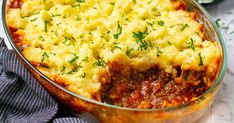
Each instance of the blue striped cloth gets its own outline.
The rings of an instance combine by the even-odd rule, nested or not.
[[[66,110],[60,110],[57,103],[41,85],[37,81],[23,66],[16,56],[13,51],[8,50],[5,46],[2,39],[0,39],[0,123],[42,123],[46,122],[59,123],[87,123],[87,121],[78,117],[67,115]],[[66,114],[66,117],[56,115]]]

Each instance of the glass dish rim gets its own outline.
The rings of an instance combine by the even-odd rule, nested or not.
[[[97,105],[111,108],[115,109],[131,111],[144,112],[164,111],[168,111],[177,110],[183,108],[189,107],[191,105],[195,102],[202,99],[203,98],[207,95],[213,92],[216,87],[221,83],[227,68],[227,53],[225,43],[222,35],[219,29],[211,15],[207,12],[205,8],[200,5],[196,0],[189,0],[191,1],[190,4],[193,4],[201,10],[204,14],[206,18],[211,24],[213,26],[214,30],[218,37],[220,42],[223,54],[223,61],[222,66],[217,79],[210,89],[208,90],[200,96],[195,99],[194,100],[184,104],[177,106],[166,108],[146,109],[129,108],[123,107],[118,106],[105,103],[101,102],[91,99],[87,98],[75,93],[70,91],[66,89],[47,77],[32,65],[23,55],[15,44],[11,35],[9,31],[8,30],[6,22],[6,4],[7,0],[3,0],[2,7],[2,20],[4,31],[6,35],[6,36],[14,50],[20,57],[23,61],[25,63],[34,71],[41,77],[48,82],[59,89],[70,95],[80,99],[87,102],[92,103]]]

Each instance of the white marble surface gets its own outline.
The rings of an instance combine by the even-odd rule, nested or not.
[[[0,0],[0,37],[4,37],[5,40],[6,38],[3,28],[2,21],[2,17],[1,19],[2,15],[2,10],[1,12],[2,8],[1,10],[2,6],[2,1],[4,0]],[[6,43],[7,46],[10,50],[11,48],[11,47],[9,43]]]
[[[224,0],[223,2],[216,5],[214,5],[206,7],[207,9],[214,18],[215,19],[216,19],[220,18],[222,26],[221,27],[221,31],[224,37],[226,43],[228,55],[228,69],[225,75],[222,86],[221,87],[217,97],[214,102],[211,109],[210,110],[203,118],[200,122],[201,123],[234,123],[234,0]],[[0,20],[0,37],[5,37],[4,32],[2,27],[2,23]],[[2,0],[0,0],[1,2],[2,4]],[[1,21],[1,16],[0,19]]]
[[[233,123],[234,121],[234,0],[226,0],[218,5],[214,5],[206,7],[212,16],[216,19],[220,18],[221,20],[220,25],[221,23],[221,31],[225,40],[225,42],[227,47],[228,59],[228,69],[226,73],[224,78],[223,83],[217,96],[212,107],[207,115],[203,118],[201,122],[204,123]]]

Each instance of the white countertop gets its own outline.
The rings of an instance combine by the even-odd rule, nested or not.
[[[234,123],[234,0],[224,0],[224,2],[217,4],[219,5],[214,5],[206,7],[212,16],[216,19],[220,18],[221,19],[220,23],[224,25],[221,26],[221,31],[225,40],[227,48],[228,56],[228,69],[226,73],[224,78],[223,83],[217,96],[209,112],[201,119],[200,123]],[[4,32],[2,27],[2,23],[0,20],[0,37],[5,37]],[[0,6],[2,2],[2,0],[0,0],[1,1]],[[0,19],[1,21],[1,17],[0,15]]]
[[[210,6],[206,7],[212,16],[216,19],[220,18],[221,20],[221,31],[223,35],[227,47],[228,59],[228,69],[226,73],[224,78],[223,83],[217,96],[212,107],[207,115],[203,118],[201,122],[204,123],[233,123],[234,121],[234,0],[225,0],[225,1],[217,5]]]

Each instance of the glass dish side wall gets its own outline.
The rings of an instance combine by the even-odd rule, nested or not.
[[[226,51],[223,39],[214,23],[204,9],[194,1],[188,0],[184,0],[187,6],[189,11],[194,11],[196,14],[196,18],[199,22],[204,24],[204,30],[207,34],[206,37],[214,41],[217,41],[223,54],[223,58],[220,64],[220,68],[217,74],[217,80],[214,84],[213,87],[202,96],[188,104],[183,105],[178,107],[163,109],[134,109],[124,108],[107,104],[102,103],[82,97],[82,96],[75,94],[65,89],[49,79],[30,64],[20,52],[20,51],[16,46],[7,28],[5,17],[5,13],[7,9],[6,6],[6,2],[9,2],[11,0],[4,1],[3,6],[3,22],[5,31],[10,42],[18,56],[22,61],[25,66],[34,76],[49,92],[66,106],[67,106],[70,111],[74,113],[80,113],[80,111],[85,111],[89,112],[102,122],[137,122],[163,122],[167,123],[182,122],[196,122],[200,118],[207,112],[215,97],[221,84],[224,73],[225,73],[227,60]]]

